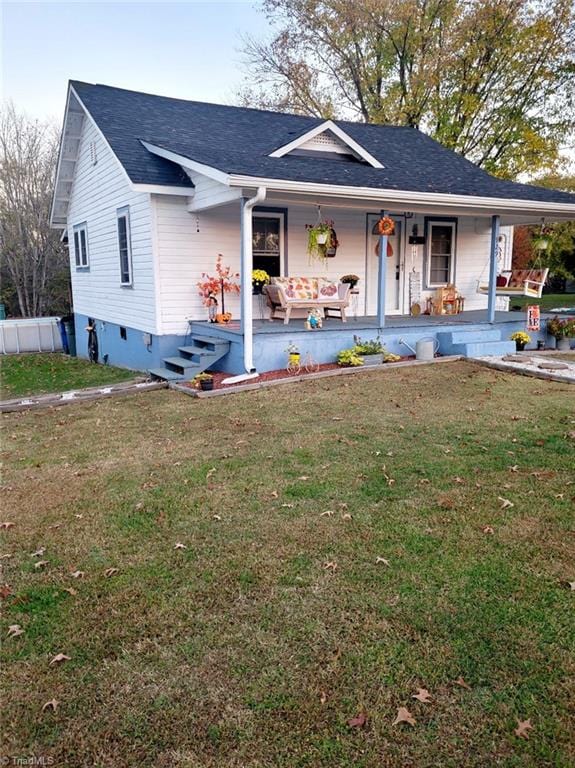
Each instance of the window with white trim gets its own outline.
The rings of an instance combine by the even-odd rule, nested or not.
[[[132,286],[132,257],[131,240],[130,223],[129,206],[117,210],[117,220],[118,242],[120,266],[120,281],[123,286]]]
[[[426,279],[427,287],[431,288],[444,286],[454,282],[455,249],[456,239],[456,221],[428,221],[427,246],[427,258]]]
[[[283,215],[271,212],[254,212],[252,223],[252,234],[253,268],[265,270],[272,277],[282,275],[283,247]]]
[[[73,236],[75,263],[76,269],[84,269],[89,267],[88,239],[87,224],[88,223],[84,222],[73,227]]]

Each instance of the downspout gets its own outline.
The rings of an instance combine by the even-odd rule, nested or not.
[[[491,325],[495,322],[496,289],[497,269],[497,259],[500,224],[500,216],[493,214],[492,219],[491,232],[490,255],[489,280],[488,291],[488,299],[487,320]]]
[[[252,282],[253,257],[252,242],[252,211],[255,206],[266,199],[267,191],[263,186],[258,188],[256,193],[251,199],[242,198],[241,233],[241,295],[242,299],[241,312],[241,320],[244,344],[244,367],[247,374],[256,374],[253,361],[253,315]]]

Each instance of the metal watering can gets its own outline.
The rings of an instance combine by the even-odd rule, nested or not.
[[[400,342],[410,349],[416,356],[416,360],[427,361],[433,360],[435,355],[439,348],[439,342],[433,338],[424,338],[417,341],[415,349],[408,343],[404,340],[400,340]]]

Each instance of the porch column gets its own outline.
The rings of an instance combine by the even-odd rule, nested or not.
[[[254,206],[266,199],[266,188],[258,187],[256,195],[251,198],[241,197],[241,245],[240,258],[241,262],[240,273],[241,299],[241,328],[243,336],[244,354],[244,366],[248,375],[254,371],[253,358],[253,327],[252,284],[253,255],[252,246],[252,210]]]
[[[492,215],[491,235],[490,256],[488,295],[488,307],[487,314],[489,323],[495,323],[496,288],[497,268],[497,257],[500,226],[500,216]]]
[[[378,292],[377,313],[378,327],[382,329],[385,325],[386,282],[387,263],[386,261],[387,257],[388,237],[385,235],[380,235],[379,240],[379,252],[378,275]],[[385,216],[385,212],[381,210],[381,217]]]

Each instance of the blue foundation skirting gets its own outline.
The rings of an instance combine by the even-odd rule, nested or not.
[[[259,373],[285,368],[287,361],[287,346],[292,343],[298,346],[303,362],[308,355],[319,364],[335,362],[338,351],[353,346],[355,334],[365,340],[380,339],[388,351],[404,356],[412,355],[418,339],[434,339],[440,342],[439,353],[444,354],[457,354],[462,353],[454,345],[461,332],[474,332],[469,341],[492,338],[494,329],[500,332],[500,339],[507,342],[514,331],[525,330],[525,317],[523,313],[497,313],[497,322],[491,325],[484,319],[484,312],[464,313],[468,319],[451,321],[447,318],[392,318],[384,329],[378,329],[375,318],[360,318],[343,323],[331,319],[320,331],[305,331],[303,321],[295,320],[287,326],[277,323],[264,324],[254,332],[254,363]],[[238,327],[232,328],[202,322],[192,323],[191,334],[158,336],[95,318],[99,350],[99,362],[143,372],[163,365],[163,358],[178,355],[178,347],[191,343],[192,335],[214,336],[230,341],[230,351],[212,369],[235,374],[243,373],[243,338]],[[88,316],[76,313],[75,318],[77,355],[84,358],[88,358]],[[539,340],[546,340],[545,323],[542,319],[542,331],[529,332],[532,340],[527,349],[535,349]],[[483,354],[499,354],[496,343],[491,350],[487,344],[483,349]],[[469,351],[477,348],[470,345]]]

